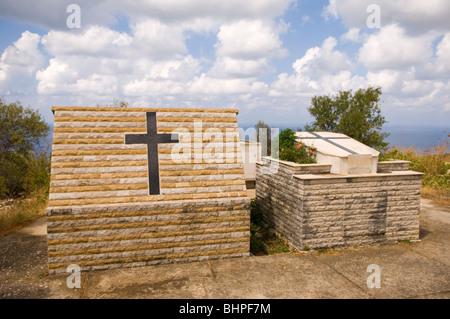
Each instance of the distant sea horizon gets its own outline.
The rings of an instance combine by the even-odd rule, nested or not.
[[[450,139],[448,136],[450,133],[450,127],[436,126],[424,126],[402,125],[385,125],[382,131],[391,135],[385,140],[389,143],[389,147],[411,148],[411,147],[418,151],[426,151],[436,146],[442,146],[448,140],[450,144]],[[281,124],[279,125],[271,125],[272,127],[281,129],[282,130],[289,128],[295,131],[299,129],[303,129],[305,125],[297,125]],[[50,144],[52,143],[53,125],[49,124],[50,128],[50,134],[46,140]],[[250,124],[239,125],[244,130],[254,126]],[[450,145],[448,145],[446,153],[450,153]]]
[[[426,151],[436,146],[442,146],[448,140],[450,144],[450,138],[448,136],[450,133],[450,124],[448,127],[438,126],[425,126],[403,125],[384,125],[382,131],[382,132],[390,134],[386,140],[389,144],[389,147],[409,148],[411,147],[417,151]],[[271,126],[283,130],[289,128],[295,131],[299,129],[303,129],[305,125],[291,125],[281,124]],[[246,129],[252,127],[254,125],[242,125],[241,128]],[[447,145],[447,153],[450,153],[450,145]]]

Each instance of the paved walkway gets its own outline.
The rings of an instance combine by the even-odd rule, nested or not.
[[[68,289],[66,283],[66,276],[46,276],[46,241],[45,218],[39,219],[32,225],[0,239],[0,298],[206,298],[406,298],[450,298],[450,208],[437,205],[428,200],[422,200],[421,223],[421,242],[413,244],[400,244],[341,249],[320,255],[316,253],[306,254],[291,253],[260,257],[208,261],[186,264],[163,265],[139,268],[91,272],[82,274],[82,289]],[[381,269],[381,288],[368,289],[367,284],[367,266],[377,264]]]

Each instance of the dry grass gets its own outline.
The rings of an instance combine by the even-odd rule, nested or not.
[[[45,210],[47,203],[47,197],[44,191],[39,191],[41,192],[36,193],[25,199],[21,199],[15,203],[8,209],[0,210],[0,237],[19,229],[40,217],[45,215]]]
[[[436,146],[424,152],[416,151],[412,148],[406,149],[394,148],[387,153],[383,155],[383,159],[397,159],[410,161],[410,170],[417,171],[424,173],[422,181],[422,192],[421,194],[423,198],[432,199],[441,204],[446,205],[450,205],[450,154],[446,152],[448,147],[449,141],[447,141],[441,146]]]
[[[423,186],[421,192],[421,196],[422,198],[431,199],[442,205],[448,205],[450,206],[450,190],[438,189],[427,186]]]

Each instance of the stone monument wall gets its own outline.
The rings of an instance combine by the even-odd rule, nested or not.
[[[165,109],[54,107],[54,126],[49,203],[47,211],[49,273],[65,272],[67,265],[76,264],[84,270],[138,266],[174,262],[194,261],[216,258],[249,256],[249,200],[246,195],[243,167],[241,162],[237,121],[237,110],[199,109]],[[140,142],[150,130],[149,113],[154,115],[158,133],[156,153],[159,182],[148,158],[155,158],[150,146]],[[168,141],[172,135],[173,143]]]

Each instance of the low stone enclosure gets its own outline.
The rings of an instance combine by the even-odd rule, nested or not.
[[[261,162],[257,163],[256,192],[259,207],[262,212],[264,221],[295,248],[299,250],[314,248],[349,246],[388,243],[403,240],[419,240],[420,195],[422,174],[408,170],[408,162],[400,161],[377,162],[375,173],[341,174],[331,174],[334,164],[313,164],[303,165],[282,161],[265,156]],[[372,161],[368,161],[369,166],[373,166]]]

